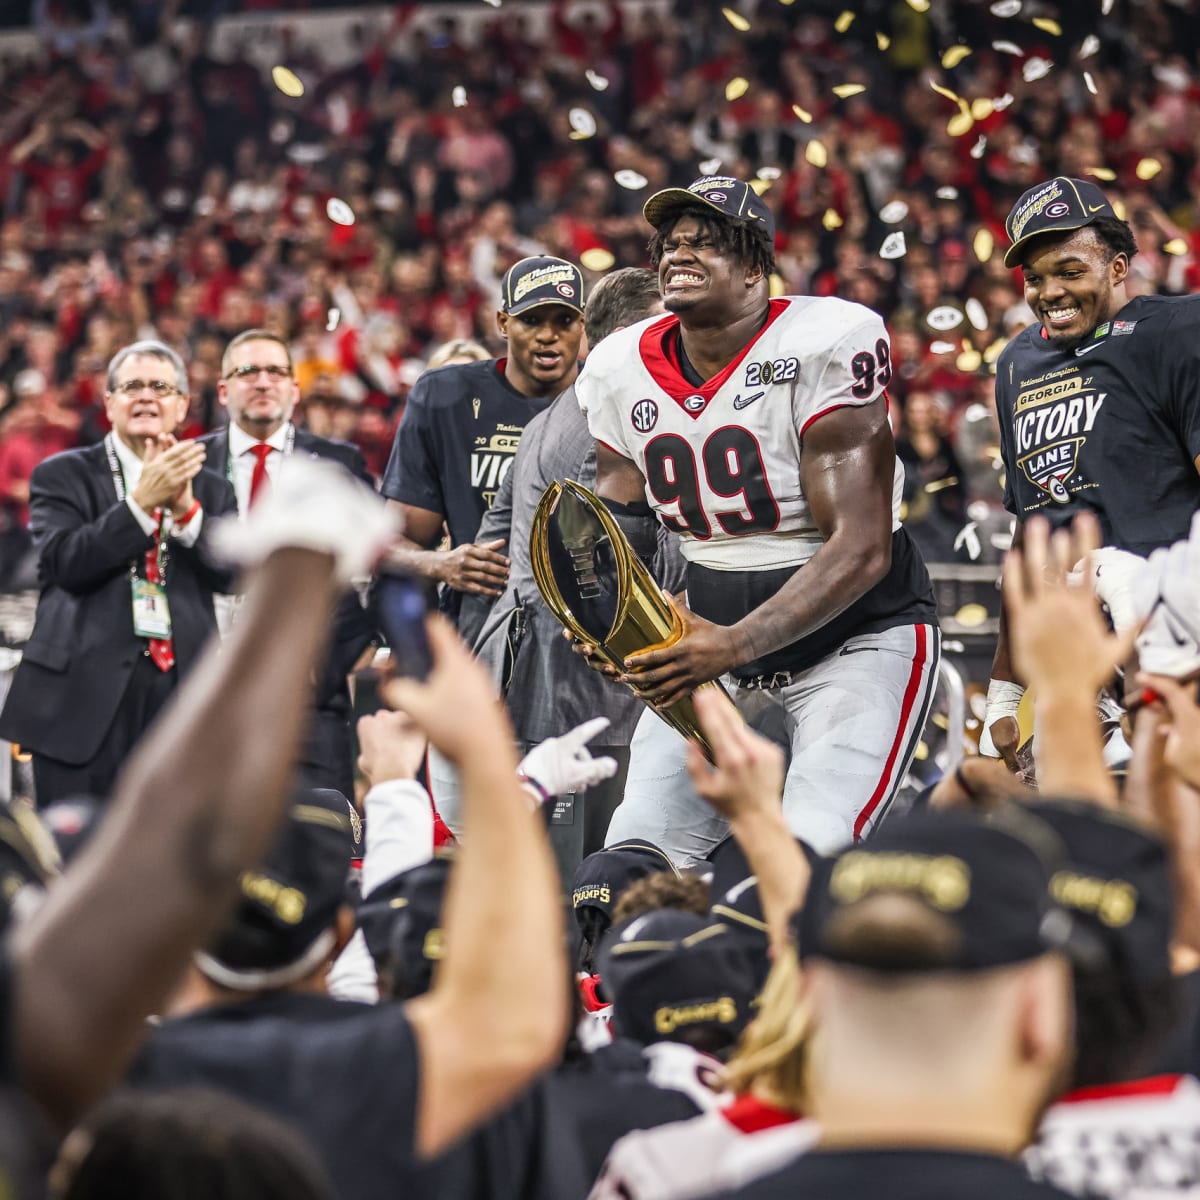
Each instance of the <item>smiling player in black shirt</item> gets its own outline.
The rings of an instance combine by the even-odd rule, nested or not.
[[[1022,269],[1027,303],[1039,321],[1019,334],[1005,349],[997,365],[996,400],[1006,478],[1005,504],[1020,525],[1035,513],[1045,516],[1055,528],[1066,527],[1079,511],[1092,510],[1100,521],[1104,544],[1142,555],[1187,537],[1192,515],[1200,506],[1200,407],[1194,395],[1200,362],[1200,297],[1127,296],[1126,282],[1137,247],[1131,230],[1094,183],[1058,176],[1025,191],[1008,216],[1005,226],[1012,242],[1003,262]],[[1013,676],[1003,619],[989,692],[983,752],[1001,752],[1010,763],[1017,737],[1015,714],[1023,689]]]

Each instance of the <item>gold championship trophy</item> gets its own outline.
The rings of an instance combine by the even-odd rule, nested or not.
[[[570,480],[549,485],[534,512],[530,538],[532,568],[538,588],[549,609],[573,636],[596,647],[599,655],[624,674],[624,660],[630,655],[672,644],[682,636],[682,622],[602,501],[584,486]],[[694,741],[711,761],[712,757],[690,696],[667,707],[652,709],[687,740]],[[720,687],[715,682],[701,686]]]

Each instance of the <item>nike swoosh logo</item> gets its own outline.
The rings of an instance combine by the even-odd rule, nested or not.
[[[1089,353],[1104,344],[1103,339],[1085,347],[1078,348],[1074,351],[1076,356],[1082,356]]]
[[[1099,211],[1105,207],[1104,203],[1096,206],[1089,206],[1088,211],[1092,213]]]
[[[760,391],[743,399],[739,394],[734,400],[732,405],[735,410],[739,410],[743,409],[756,401],[764,395],[766,391]]]

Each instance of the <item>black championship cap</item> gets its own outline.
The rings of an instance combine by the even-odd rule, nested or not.
[[[687,210],[709,209],[732,221],[745,224],[760,223],[764,225],[770,240],[775,238],[775,219],[770,209],[748,183],[729,176],[705,176],[696,180],[686,188],[669,188],[652,195],[644,205],[643,214],[647,222],[657,229],[664,221]]]
[[[231,920],[208,951],[197,954],[196,961],[202,972],[216,984],[238,990],[256,990],[290,984],[310,973],[334,945],[336,912],[347,899],[352,860],[361,854],[361,822],[347,799],[338,790],[305,788],[297,793],[278,837],[263,863],[240,877],[240,901]]]
[[[749,950],[728,927],[692,913],[663,908],[615,925],[602,943],[598,968],[606,990],[613,998],[613,1020],[618,1033],[645,1045],[660,1041],[680,1041],[718,1054],[733,1045],[752,1015],[751,1007],[758,990]]]
[[[1012,268],[1020,265],[1022,247],[1032,239],[1046,233],[1074,231],[1089,225],[1102,216],[1116,216],[1114,209],[1102,191],[1093,182],[1065,176],[1058,176],[1034,186],[1021,195],[1006,218],[1005,229],[1012,244],[1004,255],[1004,266]]]
[[[1084,802],[1066,800],[1031,804],[1028,810],[1053,828],[1064,844],[1066,861],[1050,879],[1050,894],[1083,928],[1094,934],[1114,972],[1139,984],[1158,983],[1171,975],[1170,946],[1173,930],[1173,899],[1167,849],[1159,837],[1122,814]]]
[[[594,941],[611,925],[613,912],[622,893],[633,884],[644,878],[662,871],[678,872],[668,855],[650,842],[634,838],[603,848],[585,857],[576,869],[572,883],[571,902],[580,931],[589,941]]]
[[[377,970],[390,972],[394,990],[408,999],[429,991],[435,966],[443,955],[442,911],[454,855],[446,852],[395,876],[375,888],[361,903],[357,913],[358,923]]]
[[[566,260],[549,256],[534,256],[522,259],[512,266],[503,276],[501,307],[504,312],[515,315],[535,307],[554,304],[563,305],[582,314],[584,303],[583,279],[578,266]]]
[[[1048,885],[1062,850],[1061,841],[1041,822],[1023,813],[984,819],[969,812],[918,812],[886,825],[863,844],[847,849],[817,867],[797,927],[801,959],[818,958],[881,971],[912,972],[940,969],[970,971],[1016,964],[1055,950],[1070,951],[1075,932],[1071,917],[1052,902]],[[897,945],[888,948],[860,945],[846,925],[859,903],[882,894],[908,896],[945,919],[954,931],[946,944],[926,954]]]

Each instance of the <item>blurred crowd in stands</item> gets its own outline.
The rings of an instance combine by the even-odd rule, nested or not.
[[[283,32],[277,59],[304,87],[289,97],[246,46],[229,58],[213,52],[213,21],[181,20],[196,8],[150,0],[113,6],[36,1],[31,11],[42,49],[0,58],[0,498],[9,546],[22,535],[29,470],[44,456],[103,435],[104,367],[115,349],[139,337],[157,337],[181,350],[192,374],[191,435],[222,423],[215,392],[224,344],[248,326],[269,327],[292,343],[308,427],[356,442],[378,476],[408,391],[439,345],[466,338],[502,354],[494,319],[501,273],[518,258],[541,250],[582,262],[591,282],[612,266],[645,265],[647,233],[640,208],[651,191],[716,171],[757,179],[779,220],[777,291],[842,296],[874,307],[888,322],[894,354],[893,411],[911,521],[930,560],[996,560],[1002,542],[961,533],[1004,526],[991,371],[1002,344],[1029,321],[1018,274],[1002,267],[1003,215],[1026,186],[1055,172],[1094,178],[1122,205],[1140,241],[1129,292],[1187,293],[1200,285],[1200,78],[1185,48],[1200,45],[1200,11],[1180,0],[995,3],[841,0],[827,4],[746,3],[740,30],[714,4],[683,2],[625,10],[616,2],[497,7],[481,45],[469,44],[456,18],[400,5],[350,31],[362,51],[349,66],[323,63],[321,47]]]

